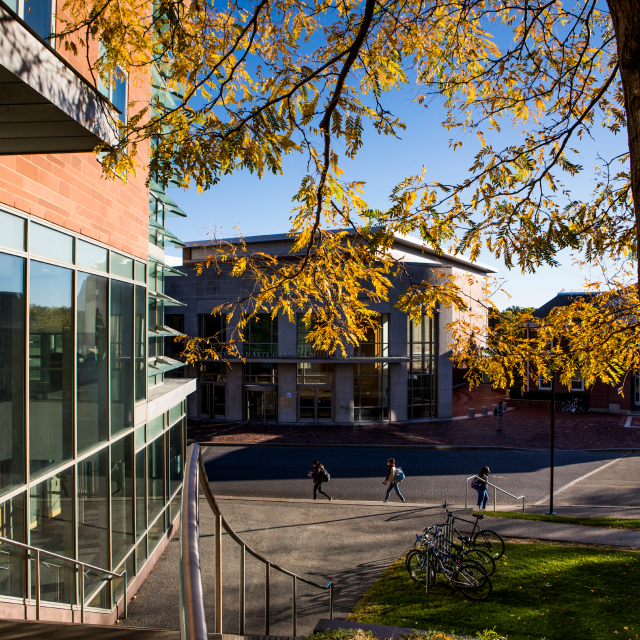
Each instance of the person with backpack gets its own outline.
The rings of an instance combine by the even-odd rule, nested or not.
[[[488,499],[487,484],[490,471],[489,466],[483,466],[483,467],[477,477],[473,479],[471,484],[472,488],[476,489],[478,494],[478,500],[477,505],[480,510],[485,510]]]
[[[320,462],[316,460],[313,463],[313,471],[309,472],[309,477],[313,478],[314,486],[313,496],[315,501],[317,497],[317,491],[332,501],[334,499],[324,492],[321,487],[322,483],[330,481],[330,475],[328,472]]]
[[[503,405],[503,401],[500,401],[494,409],[494,416],[496,416],[496,431],[501,432],[502,430],[501,425],[503,417],[504,412]]]
[[[405,477],[404,473],[400,467],[396,467],[395,458],[389,458],[387,465],[387,475],[385,480],[382,484],[384,485],[389,484],[384,501],[385,503],[388,502],[392,489],[396,489],[394,490],[403,503],[406,501],[399,489],[399,484]]]

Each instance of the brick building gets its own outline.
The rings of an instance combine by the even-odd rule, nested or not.
[[[561,384],[557,373],[555,382],[556,396],[557,401],[568,399],[574,397],[580,398],[591,412],[627,413],[640,410],[640,377],[629,372],[621,385],[612,386],[598,380],[590,389],[586,389],[580,373],[577,370],[569,388]],[[517,385],[511,390],[511,397],[535,403],[542,401],[549,402],[551,399],[552,379],[544,380],[531,370],[526,390],[523,394]],[[535,318],[544,318],[555,308],[569,305],[578,299],[592,294],[585,292],[559,292],[557,295],[532,313]],[[535,331],[535,322],[527,328],[527,331]],[[622,386],[622,394],[617,390]]]
[[[148,106],[151,94],[164,92],[163,79],[116,77],[109,86],[94,86],[84,59],[56,49],[50,36],[55,29],[53,0],[11,0],[0,5],[0,536],[41,549],[40,564],[18,547],[0,541],[0,618],[35,618],[36,574],[40,580],[41,619],[113,623],[123,606],[123,583],[95,570],[77,570],[73,563],[46,555],[45,551],[118,573],[126,569],[130,595],[149,572],[175,530],[180,503],[186,427],[186,397],[196,389],[195,379],[165,379],[165,374],[183,365],[164,356],[165,336],[173,334],[164,323],[164,307],[179,303],[164,294],[165,277],[184,275],[164,263],[165,242],[183,244],[164,227],[168,216],[185,214],[143,171],[125,181],[103,179],[95,145],[117,141],[116,121],[126,119],[130,100]],[[149,148],[139,150],[141,166],[148,164]]]

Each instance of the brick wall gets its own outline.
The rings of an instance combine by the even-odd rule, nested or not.
[[[130,175],[126,183],[119,180],[105,180],[102,176],[102,169],[94,153],[53,154],[6,156],[0,157],[0,203],[6,204],[146,260],[148,256],[148,190],[145,184],[149,155],[149,144],[140,144],[136,158],[138,166],[137,176]],[[137,103],[129,110],[130,115],[149,103],[150,83],[146,74],[129,78],[129,100]],[[88,76],[86,58],[81,51],[76,57],[58,45],[59,53],[83,75]],[[91,49],[97,49],[97,43],[92,43]]]

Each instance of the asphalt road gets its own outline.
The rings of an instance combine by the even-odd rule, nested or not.
[[[381,484],[386,472],[386,460],[393,456],[406,473],[407,479],[400,485],[407,502],[437,504],[446,500],[451,504],[463,504],[465,480],[486,465],[492,470],[490,481],[516,496],[524,495],[527,504],[532,505],[547,498],[549,493],[549,453],[536,451],[397,449],[392,448],[284,447],[211,446],[202,448],[206,469],[214,494],[221,496],[295,499],[312,497],[312,482],[307,475],[315,459],[320,460],[331,473],[331,481],[323,486],[326,492],[338,500],[378,501],[384,498],[385,487]],[[640,505],[640,459],[634,454],[626,459],[624,453],[610,452],[564,452],[556,452],[555,486],[558,504]],[[501,505],[516,504],[513,499],[498,493],[497,503]],[[470,490],[470,507],[475,503],[475,492]],[[399,501],[393,492],[391,501]],[[594,471],[587,479],[578,480]],[[577,480],[570,488],[562,488]]]

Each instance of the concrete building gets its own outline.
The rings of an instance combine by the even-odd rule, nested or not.
[[[367,342],[350,351],[345,358],[316,353],[305,339],[307,332],[300,312],[293,323],[282,315],[273,321],[267,313],[254,318],[246,333],[247,342],[243,346],[244,361],[230,361],[227,365],[208,360],[174,375],[198,376],[198,392],[188,399],[188,415],[192,417],[258,421],[350,423],[450,417],[452,413],[452,365],[449,348],[451,337],[447,325],[454,319],[452,308],[440,308],[432,319],[425,315],[419,326],[413,326],[406,315],[395,308],[397,298],[406,285],[396,280],[388,302],[371,306],[380,314],[381,327],[369,334]],[[206,242],[189,242],[183,250],[183,270],[188,277],[167,284],[167,294],[185,304],[185,308],[168,310],[167,323],[173,328],[188,335],[209,336],[232,329],[224,326],[224,318],[211,316],[211,310],[218,305],[244,297],[250,288],[249,283],[231,276],[228,269],[219,272],[207,268],[198,276],[195,265],[205,260],[208,251]],[[457,277],[469,299],[470,313],[481,311],[473,300],[482,298],[484,281],[491,268],[450,255],[437,255],[416,239],[398,236],[393,247],[394,255],[403,260],[417,281],[427,281],[442,271]],[[284,234],[244,238],[248,252],[287,255],[292,241]]]
[[[148,105],[152,93],[166,93],[159,73],[150,80],[116,77],[109,87],[94,87],[82,54],[76,57],[53,45],[49,35],[56,29],[53,0],[13,0],[0,6],[0,537],[42,549],[38,566],[34,553],[0,541],[0,618],[32,618],[36,615],[36,583],[40,582],[41,619],[76,621],[85,610],[86,621],[112,624],[122,607],[124,585],[95,570],[80,570],[72,562],[46,555],[44,551],[119,573],[126,568],[130,595],[149,572],[175,530],[180,504],[185,443],[186,397],[196,389],[195,379],[164,380],[167,372],[182,365],[165,357],[164,307],[178,303],[164,293],[165,277],[184,275],[164,263],[165,241],[181,244],[164,226],[168,215],[185,215],[152,179],[150,189],[143,171],[123,182],[103,180],[99,159],[92,151],[97,144],[117,142],[115,122],[127,118],[130,99]],[[147,165],[149,149],[141,148],[140,165]]]

